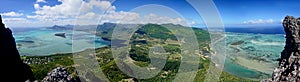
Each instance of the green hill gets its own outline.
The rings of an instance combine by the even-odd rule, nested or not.
[[[129,55],[132,59],[135,64],[144,67],[149,65],[150,61],[148,53],[150,47],[153,47],[153,45],[160,44],[164,48],[167,53],[168,57],[165,65],[162,71],[156,76],[152,78],[148,79],[136,79],[125,74],[117,67],[113,58],[111,52],[110,46],[105,47],[96,49],[96,56],[100,66],[104,73],[110,81],[115,82],[128,80],[132,80],[142,82],[168,82],[172,81],[175,77],[178,70],[180,66],[181,58],[180,54],[181,52],[180,46],[175,34],[162,26],[167,26],[179,29],[174,32],[185,33],[180,29],[184,29],[189,28],[184,26],[169,24],[162,25],[152,24],[146,24],[137,30],[131,38],[130,42],[130,48]],[[69,72],[76,76],[76,74],[74,71],[74,64],[72,58],[72,54],[55,54],[57,55],[45,56],[24,56],[23,59],[24,60],[32,58],[42,58],[49,57],[51,61],[46,64],[30,64],[36,78],[40,80],[50,71],[54,68],[58,66],[63,66],[69,69]],[[209,33],[202,29],[196,28],[192,28],[195,33],[196,37],[198,41],[201,55],[199,62],[199,69],[194,81],[197,82],[203,82],[206,75],[206,71],[209,67],[210,59],[203,56],[210,55],[206,52],[210,52],[209,45],[210,40]],[[110,23],[106,23],[98,26],[97,31],[97,36],[99,36],[110,40],[113,29],[116,24]],[[237,77],[223,71],[220,78],[220,82],[253,82],[250,80]]]

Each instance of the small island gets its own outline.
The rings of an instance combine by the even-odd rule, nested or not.
[[[53,35],[61,37],[66,38],[65,33],[57,33]]]

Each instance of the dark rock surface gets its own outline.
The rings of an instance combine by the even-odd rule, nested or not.
[[[2,22],[2,18],[0,15],[0,57],[0,62],[1,68],[0,66],[1,74],[0,81],[18,82],[23,82],[29,79],[31,80],[29,81],[33,81],[34,79],[32,72],[30,68],[27,64],[22,63],[18,50],[17,51],[15,40],[10,29],[5,27],[5,26]]]
[[[286,34],[286,44],[283,51],[281,53],[281,57],[279,60],[279,67],[278,67],[274,69],[272,78],[260,81],[263,82],[300,82],[300,34],[300,18],[295,18],[291,16],[286,16],[283,22],[284,29]]]

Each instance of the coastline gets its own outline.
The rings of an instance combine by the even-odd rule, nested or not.
[[[234,62],[241,66],[246,67],[246,68],[254,70],[268,74],[272,74],[273,70],[275,66],[273,64],[265,62],[261,62],[256,60],[253,60],[242,57],[237,56],[233,58],[235,59]],[[252,63],[249,63],[250,62]]]
[[[103,45],[103,46],[92,48],[86,48],[81,50],[75,51],[65,52],[61,52],[53,53],[45,55],[19,55],[22,56],[30,56],[28,57],[33,56],[42,56],[40,57],[44,56],[48,56],[60,54],[66,54],[75,53],[82,52],[86,50],[93,49],[99,49],[104,47],[108,47],[111,45]]]
[[[257,71],[258,71],[268,74],[272,74],[273,70],[275,66],[276,65],[269,62],[261,61],[253,59],[252,59],[245,57],[237,55],[235,56],[231,56],[227,57],[229,58],[234,62],[239,65],[244,67],[250,69]],[[231,45],[229,45],[230,47],[235,49],[239,51],[241,51],[241,49],[239,47]],[[249,63],[250,62],[252,63]]]
[[[239,65],[241,67],[249,69],[253,71],[261,72],[261,75],[268,74],[270,73],[270,70],[268,70],[264,67],[268,67],[269,69],[269,67],[264,65],[261,67],[259,67],[260,65],[259,61],[253,60],[247,60],[247,58],[239,57],[235,58],[239,60],[240,61],[233,61],[233,63],[235,63]],[[31,57],[38,56],[42,56],[40,57],[46,56],[50,56],[60,54],[70,54],[78,52],[80,52],[90,49],[97,49],[101,48],[110,46],[108,45],[104,45],[104,46],[92,48],[87,48],[80,50],[73,52],[75,51],[65,52],[59,52],[46,55],[31,55],[28,57],[33,56]],[[110,42],[110,39],[108,38],[102,37],[98,37],[100,38],[104,41],[106,41]],[[258,80],[261,78],[254,79],[256,78],[251,77],[246,79]],[[246,34],[245,35],[249,34],[253,35],[254,33],[253,34],[249,33],[234,33],[237,34],[244,34],[242,35]],[[275,35],[273,34],[254,34],[257,35]],[[248,63],[250,62],[254,62],[254,65]],[[274,34],[277,35],[284,35],[282,34]],[[254,76],[257,77],[261,77],[259,76]],[[231,32],[227,32],[225,33],[229,33]],[[233,73],[227,72],[231,74]],[[236,76],[240,77],[242,76],[238,76],[238,75]],[[228,72],[225,70],[224,70],[224,71]],[[246,78],[244,77],[242,77],[242,78]],[[272,68],[271,70],[273,70]],[[234,73],[233,75],[235,75]]]
[[[227,48],[227,52],[225,53],[229,54],[226,60],[227,60],[227,64],[225,64],[225,68],[224,71],[237,76],[240,77],[254,80],[258,81],[262,79],[269,78],[272,76],[273,69],[275,68],[277,64],[275,60],[273,60],[279,57],[279,55],[275,53],[281,53],[283,46],[284,48],[284,44],[282,44],[284,41],[284,35],[286,34],[270,34],[250,33],[242,33],[230,32],[226,32],[227,36],[226,42]],[[257,42],[252,42],[255,41]],[[234,64],[236,65],[231,65]]]
[[[98,48],[108,46],[110,42],[109,40],[105,40],[100,37],[90,34],[86,32],[77,32],[83,35],[75,38],[73,38],[73,30],[57,30],[45,28],[37,28],[37,29],[22,31],[24,29],[15,29],[19,31],[15,33],[14,37],[15,37],[16,44],[18,48],[20,55],[33,56],[45,56],[54,54],[69,53],[84,51],[85,49],[92,48]],[[64,37],[56,36],[57,33],[66,33]],[[75,39],[77,43],[74,43],[78,48],[73,49],[73,45],[72,44]],[[29,42],[24,42],[26,41],[31,41]],[[80,47],[77,46],[82,46]]]

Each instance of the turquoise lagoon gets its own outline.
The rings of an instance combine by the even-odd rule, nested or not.
[[[262,34],[242,33],[226,33],[226,52],[227,56],[224,67],[224,70],[234,75],[245,78],[256,80],[258,80],[271,77],[272,72],[273,70],[277,65],[278,61],[276,61],[276,59],[280,58],[280,54],[281,52],[284,48],[285,42],[285,35],[283,34]]]
[[[226,35],[226,52],[227,56],[226,61],[224,67],[224,71],[230,73],[239,77],[251,79],[258,80],[270,77],[273,69],[277,66],[277,60],[280,56],[281,51],[283,50],[285,41],[284,34],[263,34],[241,33],[231,33],[227,32]],[[41,56],[53,54],[58,53],[69,53],[73,52],[72,49],[72,36],[73,30],[63,30],[65,31],[58,30],[54,30],[43,28],[22,29],[13,29],[13,34],[18,45],[18,49],[21,55],[27,55],[31,56],[34,55]],[[76,45],[88,46],[87,45],[99,47],[107,46],[110,42],[105,41],[100,38],[85,32],[75,32],[80,34],[80,40],[76,40],[81,44]],[[62,33],[62,32],[66,33],[66,38],[61,37],[53,35],[56,33]],[[83,47],[75,51],[80,51],[91,47]],[[94,39],[95,38],[95,41],[91,41]]]
[[[34,56],[41,56],[53,54],[62,53],[68,53],[81,51],[88,48],[94,48],[90,46],[101,47],[105,46],[109,44],[109,42],[103,40],[99,37],[95,37],[95,36],[90,34],[86,32],[75,32],[80,35],[80,39],[76,40],[81,44],[75,44],[77,45],[88,46],[90,47],[81,47],[80,49],[72,51],[72,36],[73,30],[55,30],[44,28],[13,28],[13,35],[14,35],[18,50],[21,55]],[[55,36],[56,33],[66,33],[66,37]]]

